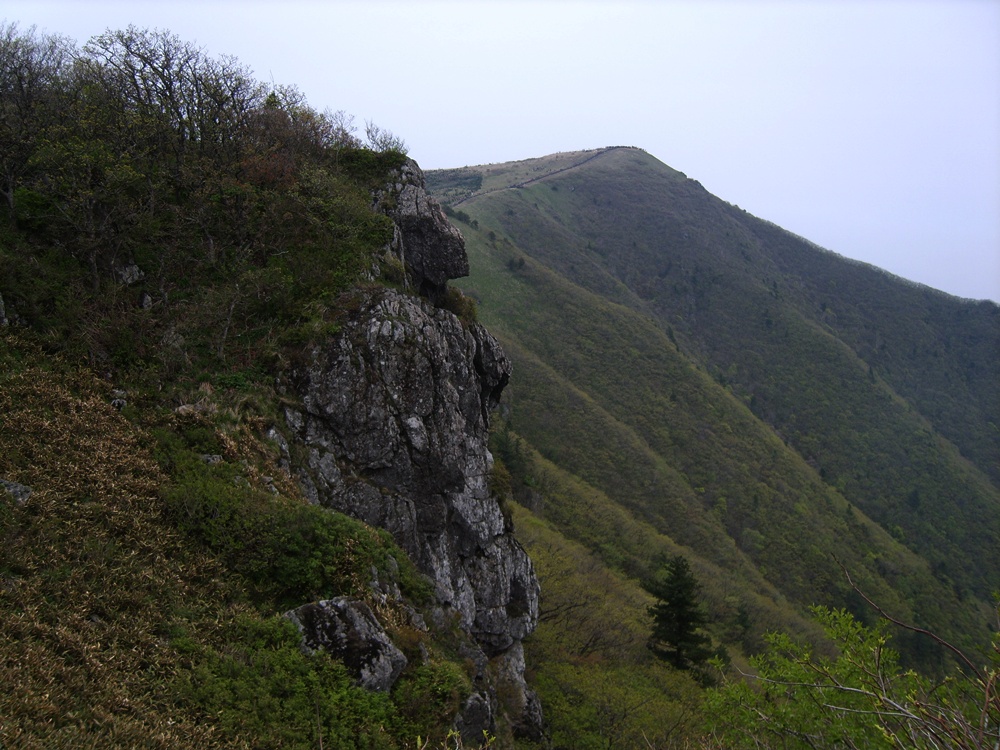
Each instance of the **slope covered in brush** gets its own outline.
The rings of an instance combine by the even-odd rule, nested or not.
[[[294,87],[263,86],[231,58],[215,58],[165,32],[130,29],[102,34],[85,45],[0,25],[0,362],[0,682],[0,744],[22,747],[423,747],[494,739],[510,747],[513,734],[540,735],[542,719],[537,699],[525,683],[521,641],[537,623],[538,579],[489,485],[488,417],[509,375],[509,363],[489,332],[468,319],[469,305],[446,282],[468,268],[462,237],[425,192],[422,173],[392,135],[369,125],[367,145],[354,135],[348,116],[313,111]]]
[[[708,194],[699,184],[637,149],[620,148],[431,173],[429,183],[464,228],[473,269],[465,289],[480,300],[482,317],[499,333],[516,366],[509,420],[516,431],[552,462],[606,493],[616,504],[745,582],[757,575],[798,604],[824,602],[861,611],[834,560],[864,576],[866,589],[906,617],[976,643],[988,632],[987,601],[999,575],[1000,493],[996,484],[997,410],[997,305],[956,299],[829,253]],[[579,539],[586,531],[566,519],[562,528]],[[623,541],[624,559],[645,553]],[[608,545],[607,539],[591,539],[594,550]]]

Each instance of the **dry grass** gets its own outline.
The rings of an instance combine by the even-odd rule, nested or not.
[[[4,497],[0,567],[0,685],[0,745],[21,747],[216,746],[214,732],[195,718],[173,712],[163,688],[183,665],[164,634],[173,619],[185,609],[207,625],[207,601],[225,601],[229,585],[222,570],[209,559],[192,553],[160,517],[157,491],[164,478],[150,455],[143,436],[113,409],[103,384],[82,374],[69,380],[33,366],[4,378],[0,392],[0,477],[30,486],[34,492],[20,508]],[[231,617],[242,607],[215,612],[215,620]]]
[[[428,586],[386,533],[304,503],[291,479],[275,466],[275,450],[262,439],[263,420],[228,404],[220,394],[202,394],[214,413],[180,417],[142,409],[143,428],[112,407],[112,387],[89,372],[66,366],[8,335],[0,337],[0,478],[29,486],[33,492],[23,504],[0,492],[0,747],[26,748],[314,748],[320,736],[328,747],[398,748],[411,746],[418,736],[442,738],[456,707],[451,691],[440,692],[441,677],[460,673],[461,658],[441,656],[434,634],[409,633],[426,644],[432,663],[415,657],[391,696],[357,688],[343,665],[330,658],[305,656],[294,627],[279,615],[289,604],[344,594],[372,597],[369,582],[374,568],[386,577],[390,557],[398,563],[398,585],[417,602]],[[374,602],[384,622],[400,637],[408,621],[399,604]],[[210,467],[197,455],[209,444],[224,460]]]

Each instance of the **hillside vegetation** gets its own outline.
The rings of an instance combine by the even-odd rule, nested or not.
[[[237,59],[214,57],[164,31],[111,30],[84,44],[3,23],[0,32],[0,679],[0,745],[5,747],[458,748],[456,725],[471,696],[514,689],[515,679],[485,685],[487,668],[520,671],[520,642],[489,658],[432,604],[434,588],[387,532],[309,502],[296,473],[313,447],[283,439],[288,414],[302,408],[283,378],[358,319],[366,300],[415,288],[401,257],[387,255],[397,237],[390,185],[409,165],[402,140],[370,123],[362,139],[345,113],[316,112],[295,87],[261,84]],[[853,654],[863,652],[862,673],[906,692],[905,706],[936,721],[941,693],[949,699],[948,727],[994,727],[1000,719],[996,663],[980,668],[995,624],[990,596],[1000,577],[997,305],[957,300],[835,256],[710,196],[696,183],[637,149],[617,148],[433,173],[428,178],[467,240],[472,272],[461,293],[438,282],[434,297],[461,336],[477,317],[499,336],[516,370],[492,425],[493,470],[483,449],[475,481],[509,540],[513,525],[542,582],[539,628],[524,642],[525,670],[545,712],[545,737],[525,740],[500,716],[485,745],[526,748],[715,747],[757,742],[753,719],[772,711],[776,737],[816,745],[835,732],[846,748],[890,741],[877,725],[884,703],[857,721],[812,714],[817,702],[790,689],[803,669],[854,686]],[[343,594],[370,608],[408,662],[389,690],[364,690],[346,665],[324,651],[306,652],[287,609]],[[675,670],[650,650],[651,616],[678,560],[698,579],[692,603],[713,661]],[[894,631],[898,669],[867,596],[899,620],[934,629],[972,655],[962,678],[954,678],[955,650],[911,630]],[[747,688],[743,672],[771,675],[784,691]],[[479,417],[487,392],[455,395]],[[337,457],[314,450],[333,478]]]
[[[249,424],[223,426],[213,420],[168,418],[151,433],[126,419],[110,405],[108,384],[84,373],[53,367],[31,347],[9,339],[0,346],[0,477],[33,488],[25,503],[0,505],[0,531],[3,535],[0,659],[2,740],[9,747],[315,747],[319,737],[334,747],[388,747],[434,730],[455,705],[423,693],[428,675],[414,675],[395,697],[358,689],[342,664],[301,652],[297,630],[279,614],[289,605],[332,593],[368,594],[367,577],[372,566],[386,570],[389,556],[406,561],[389,539],[355,521],[306,506],[291,486],[276,496],[239,459],[254,456],[253,468],[278,472]],[[226,461],[208,468],[198,453],[212,443],[225,454]],[[399,699],[408,690],[422,705]],[[242,474],[245,488],[233,484],[235,472]]]
[[[465,234],[473,273],[461,284],[515,363],[515,374],[502,410],[505,421],[495,452],[510,466],[512,444],[532,460],[514,459],[514,492],[530,515],[631,581],[647,582],[670,555],[684,553],[701,582],[715,640],[737,662],[764,649],[766,632],[780,630],[820,645],[810,605],[843,608],[868,625],[879,618],[862,593],[903,622],[926,627],[979,654],[995,629],[992,598],[1000,577],[1000,484],[998,478],[1000,395],[1000,309],[993,303],[957,299],[825,251],[708,194],[699,184],[636,148],[615,148],[428,173],[428,183]],[[900,629],[892,641],[906,663],[932,674],[948,668],[949,655],[931,639]]]
[[[0,746],[21,748],[120,747],[380,748],[441,746],[471,685],[459,634],[450,627],[417,631],[402,608],[426,604],[431,588],[387,533],[307,502],[270,431],[283,423],[275,378],[313,342],[325,339],[356,304],[358,285],[380,285],[377,262],[394,233],[393,222],[373,209],[373,190],[383,187],[406,159],[402,141],[370,124],[364,143],[343,113],[319,113],[292,87],[264,86],[233,58],[215,58],[165,32],[130,29],[106,33],[84,45],[4,24],[0,29],[0,466]],[[327,653],[306,654],[286,609],[339,595],[354,596],[371,606],[410,662],[390,692],[371,692]],[[372,588],[372,578],[399,586],[403,600],[388,600]]]

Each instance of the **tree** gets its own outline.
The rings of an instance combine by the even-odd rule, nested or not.
[[[710,639],[702,630],[708,619],[698,599],[700,586],[692,573],[687,559],[680,554],[668,561],[661,576],[648,584],[647,588],[659,601],[647,610],[653,618],[653,627],[648,646],[655,655],[679,669],[685,670],[700,665],[711,656]]]
[[[1000,632],[995,638],[990,662],[981,666],[930,632],[902,625],[937,641],[955,654],[962,667],[944,680],[933,680],[901,667],[896,653],[888,648],[887,622],[903,625],[890,617],[869,628],[857,622],[849,612],[818,607],[813,612],[839,651],[833,658],[820,655],[783,634],[769,635],[769,651],[751,660],[755,674],[728,681],[708,694],[707,713],[712,723],[710,747],[810,749],[820,747],[855,749],[868,748],[949,748],[965,750],[1000,747]]]
[[[407,147],[404,141],[400,138],[396,136],[389,130],[381,128],[370,121],[366,121],[366,135],[368,143],[373,150],[380,153],[393,152],[397,152],[405,155],[407,152]]]
[[[22,186],[29,163],[43,130],[57,120],[63,109],[57,101],[73,61],[75,49],[71,42],[60,37],[40,34],[32,27],[26,31],[20,31],[16,24],[0,24],[0,195],[6,202],[11,222],[15,221],[15,196],[18,189]]]

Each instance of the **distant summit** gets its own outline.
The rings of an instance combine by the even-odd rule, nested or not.
[[[428,185],[463,230],[471,258],[472,276],[462,285],[515,360],[509,423],[547,460],[608,496],[609,500],[655,532],[694,550],[717,575],[735,575],[760,594],[772,587],[802,606],[816,601],[857,608],[832,559],[865,571],[871,587],[915,618],[972,641],[989,612],[989,595],[1000,573],[1000,463],[1000,434],[992,426],[1000,417],[1000,307],[958,299],[828,251],[715,197],[698,183],[637,148],[614,147],[505,163],[428,172]],[[656,551],[638,549],[621,540],[626,567],[643,570]],[[583,530],[564,519],[563,532],[583,540]]]

